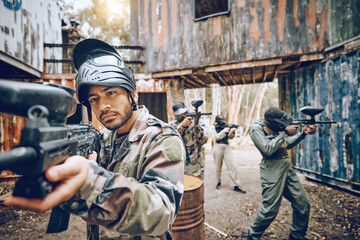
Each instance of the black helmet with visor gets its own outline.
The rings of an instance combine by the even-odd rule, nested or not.
[[[269,107],[271,108],[267,109],[265,113],[264,112],[265,123],[271,130],[275,132],[284,131],[287,125],[291,124],[293,120],[291,116],[282,110],[278,108],[274,107]]]
[[[136,84],[133,73],[131,71],[125,64],[118,52],[108,44],[102,41],[95,39],[85,39],[76,45],[73,52],[73,58],[74,64],[78,72],[76,79],[77,96],[80,103],[81,103],[87,107],[90,107],[87,97],[87,86],[91,85],[95,85],[115,87],[121,87],[125,89],[129,92],[135,92],[136,88]],[[137,105],[132,98],[133,104]]]

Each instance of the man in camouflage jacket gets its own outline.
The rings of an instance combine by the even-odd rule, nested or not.
[[[195,125],[196,121],[191,118],[193,117],[186,117],[187,109],[183,102],[178,102],[173,105],[173,109],[176,120],[169,123],[176,128],[183,140],[186,150],[185,173],[199,177],[204,180],[205,159],[205,155],[204,151],[203,146],[208,140],[208,136],[205,130],[206,127],[202,119],[199,119],[199,124]]]
[[[48,169],[45,176],[51,181],[60,181],[56,189],[43,199],[26,199],[14,197],[5,204],[36,211],[44,211],[59,204],[62,208],[71,213],[81,216],[88,224],[88,239],[171,239],[170,229],[179,210],[184,188],[184,168],[185,150],[180,136],[174,128],[149,114],[145,107],[139,110],[135,101],[137,97],[135,81],[131,72],[125,65],[116,50],[107,44],[95,39],[88,39],[79,43],[74,50],[74,65],[78,69],[77,82],[77,91],[79,102],[90,108],[107,129],[104,133],[104,138],[101,142],[101,150],[98,158],[98,163],[79,156],[70,157],[64,163]]]

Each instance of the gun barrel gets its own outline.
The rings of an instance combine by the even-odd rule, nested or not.
[[[34,163],[37,157],[37,153],[35,149],[32,147],[18,147],[11,150],[0,154],[0,170],[10,170],[14,172],[19,174],[23,174],[24,172],[30,170],[26,167],[30,167],[30,163]]]
[[[204,115],[212,115],[212,113],[187,113],[187,116],[191,117],[195,117],[199,115],[201,116]]]
[[[300,119],[296,120],[293,120],[291,124],[292,125],[306,124],[307,125],[324,124],[335,124],[338,122],[334,121],[313,121],[305,119]]]

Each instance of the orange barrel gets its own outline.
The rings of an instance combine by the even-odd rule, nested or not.
[[[194,240],[204,240],[204,211],[203,207],[204,187],[203,180],[198,177],[190,175],[184,174],[184,193],[180,209],[172,227],[172,235],[173,239],[178,240],[187,240],[185,239]]]

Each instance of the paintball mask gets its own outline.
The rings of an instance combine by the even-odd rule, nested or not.
[[[215,122],[219,125],[224,125],[226,123],[227,119],[227,118],[221,115],[217,115],[215,119]]]
[[[87,39],[78,43],[74,48],[73,55],[74,64],[78,72],[76,79],[77,95],[79,102],[88,107],[90,106],[87,100],[86,90],[86,86],[92,85],[96,85],[114,87],[121,87],[125,89],[129,92],[135,92],[136,88],[136,83],[132,72],[125,64],[118,52],[108,44],[102,41],[95,39]],[[133,111],[137,109],[137,104],[129,93],[132,100]]]
[[[277,132],[285,130],[286,126],[292,123],[292,119],[290,115],[280,109],[275,107],[272,107],[267,110],[266,111],[264,115],[265,121],[265,123],[272,131]]]

